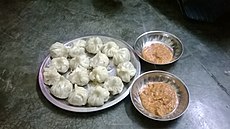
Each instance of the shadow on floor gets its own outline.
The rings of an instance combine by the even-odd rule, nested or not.
[[[93,5],[95,9],[106,14],[112,14],[121,9],[122,5],[122,2],[118,0],[92,0]]]
[[[229,17],[230,11],[227,11],[214,22],[210,23],[211,22],[202,22],[189,19],[183,16],[180,10],[180,8],[176,0],[171,1],[167,0],[146,0],[152,7],[156,9],[161,13],[166,16],[169,20],[171,20],[176,23],[174,24],[179,24],[194,35],[203,41],[207,41],[203,44],[210,45],[211,43],[215,43],[213,44],[216,45],[216,43],[222,43],[222,45],[227,46],[226,43],[229,39],[230,35],[229,31],[230,25],[230,21]]]
[[[146,62],[142,60],[140,60],[142,68],[141,67],[142,71],[140,72],[145,72],[155,70],[160,70],[167,71],[172,67],[174,66],[174,63],[166,65],[154,65]]]
[[[215,33],[215,31],[217,35],[215,36],[218,36],[220,32],[217,32],[217,30],[228,31],[228,29],[230,26],[230,19],[228,18],[229,12],[224,13],[223,15],[218,18],[215,22],[211,23],[205,22],[201,22],[189,19],[183,16],[180,10],[180,8],[176,0],[172,1],[166,0],[146,0],[151,6],[155,8],[169,19],[171,19],[183,25],[189,29],[197,29],[205,32],[208,28],[209,32]],[[211,27],[212,29],[209,28]]]

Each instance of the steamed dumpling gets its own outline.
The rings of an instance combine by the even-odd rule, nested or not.
[[[75,83],[74,88],[74,90],[70,93],[67,101],[72,105],[78,106],[82,106],[86,104],[87,102],[88,96],[88,92],[85,88],[81,87],[78,87]]]
[[[83,67],[78,67],[71,73],[69,73],[71,74],[67,77],[69,81],[70,80],[73,84],[76,84],[80,86],[84,86],[84,85],[88,84],[89,80],[89,77],[87,69]]]
[[[77,41],[72,41],[73,45],[73,47],[80,47],[85,48],[86,46],[86,41],[84,40],[75,40]]]
[[[115,76],[112,76],[108,78],[104,83],[103,88],[104,86],[107,90],[108,89],[109,92],[113,95],[115,95],[121,93],[124,87],[124,85],[122,81],[119,77]]]
[[[78,40],[73,42],[73,46],[70,48],[69,49],[69,54],[71,57],[75,57],[81,55],[85,55],[86,54],[85,51],[86,41],[84,40]]]
[[[57,43],[52,44],[49,50],[50,50],[50,54],[52,58],[63,57],[68,57],[68,49],[64,46],[65,45],[59,42],[55,42]]]
[[[106,68],[107,67],[99,66],[95,68],[91,71],[93,72],[90,72],[89,76],[90,80],[99,82],[100,83],[104,82],[109,76],[109,74]]]
[[[108,57],[113,57],[114,54],[119,50],[119,46],[114,42],[112,41],[110,41],[104,44],[102,49],[102,53],[106,54]]]
[[[73,87],[73,86],[70,81],[66,79],[62,76],[61,75],[60,81],[55,82],[53,86],[52,86],[50,90],[51,94],[52,94],[56,97],[62,99],[64,99],[68,97],[70,92],[72,91]]]
[[[67,72],[69,68],[69,60],[68,62],[67,58],[63,57],[56,57],[58,58],[53,58],[51,61],[51,65],[55,67],[56,68],[58,72],[63,73]]]
[[[44,78],[44,83],[47,85],[52,85],[56,82],[60,80],[61,75],[57,72],[56,68],[55,68],[51,66],[52,67],[44,68],[43,76]]]
[[[98,66],[102,66],[107,67],[109,63],[109,58],[104,54],[100,52],[98,52],[95,56],[90,59],[90,66],[94,68]]]
[[[109,93],[110,94],[108,90],[104,88],[101,87],[101,86],[97,86],[95,87],[91,87],[89,91],[89,94],[88,101],[87,101],[90,106],[100,106],[104,104],[104,102],[108,101],[109,97]]]
[[[130,82],[130,79],[136,74],[136,70],[132,63],[130,62],[122,62],[124,63],[120,63],[117,67],[117,75],[121,78],[123,82]]]
[[[87,87],[88,91],[91,87],[95,87],[99,86],[103,87],[103,85],[104,84],[93,81],[90,81],[87,85]]]
[[[120,49],[114,54],[113,59],[114,64],[117,65],[123,62],[129,61],[130,59],[130,53],[128,49],[126,48],[122,48]]]
[[[93,37],[89,39],[86,44],[86,48],[87,52],[94,54],[98,53],[101,49],[103,45],[103,44],[102,40],[98,37]]]
[[[76,57],[71,59],[70,62],[70,67],[71,69],[75,69],[75,68],[80,66],[85,68],[88,69],[89,68],[90,60],[88,56],[86,55],[80,55],[76,56]]]

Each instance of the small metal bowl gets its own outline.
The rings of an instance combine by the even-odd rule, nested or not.
[[[162,31],[150,31],[142,34],[137,38],[134,45],[134,49],[136,53],[140,58],[146,62],[151,63],[149,64],[160,65],[164,65],[173,63],[179,59],[182,56],[184,49],[183,45],[179,38],[178,38],[174,35],[170,33]],[[160,43],[165,45],[171,50],[173,54],[173,58],[170,62],[166,63],[160,63],[162,64],[156,63],[154,63],[147,60],[142,57],[142,52],[143,48],[144,48],[154,43]]]
[[[168,121],[173,120],[180,117],[186,111],[189,104],[189,92],[184,82],[174,75],[168,72],[156,70],[152,71],[150,71],[142,74],[137,78],[134,81],[131,86],[130,94],[131,100],[136,109],[145,116],[151,119],[161,121]],[[139,95],[143,87],[144,87],[150,82],[163,82],[168,84],[172,86],[176,89],[178,101],[178,104],[176,108],[172,112],[167,115],[161,117],[153,114],[146,110],[143,106]]]

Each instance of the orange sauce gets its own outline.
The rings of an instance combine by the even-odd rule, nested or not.
[[[173,87],[166,83],[162,82],[150,82],[152,83],[148,83],[146,87],[140,92],[140,98],[143,106],[146,110],[155,115],[159,116],[163,116],[168,114],[172,112],[176,107],[178,102],[176,90]]]
[[[160,43],[155,43],[151,44],[152,45],[146,47],[142,50],[142,54],[143,58],[153,63],[162,64],[170,62],[173,58],[173,54],[172,52],[167,46]]]

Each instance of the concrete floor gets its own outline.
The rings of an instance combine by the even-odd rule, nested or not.
[[[202,23],[189,20],[182,16],[176,1],[162,0],[122,0],[115,2],[110,0],[33,0],[0,0],[0,54],[1,58],[0,69],[0,129],[8,129],[15,128],[20,129],[65,128],[94,129],[92,128],[105,129],[142,129],[146,128],[173,129],[230,129],[230,34],[229,30],[230,26],[229,21],[223,17],[217,23]],[[57,41],[63,42],[68,41],[81,36],[91,34],[103,34],[108,35],[122,39],[132,45],[139,34],[151,30],[160,30],[167,31],[176,35],[181,39],[184,44],[185,50],[181,59],[173,65],[165,67],[154,67],[142,62],[142,72],[154,69],[161,69],[166,70],[180,77],[187,85],[189,89],[191,97],[190,105],[186,113],[180,118],[176,120],[168,122],[159,122],[148,119],[139,113],[132,104],[128,96],[123,101],[112,107],[102,111],[91,113],[76,113],[65,111],[51,104],[42,94],[37,83],[37,74],[42,61],[47,56],[50,45]]]

